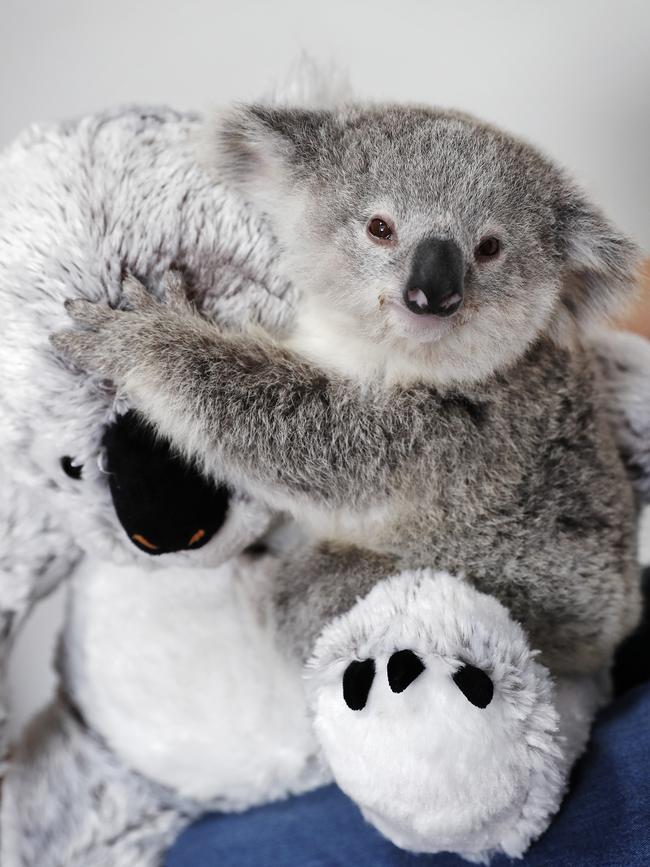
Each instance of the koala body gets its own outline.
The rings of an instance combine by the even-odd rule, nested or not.
[[[388,106],[324,111],[248,108],[225,117],[212,140],[219,176],[237,184],[267,212],[287,252],[287,271],[301,294],[293,330],[284,341],[219,331],[194,316],[179,294],[168,311],[134,288],[131,295],[137,311],[112,313],[78,305],[71,310],[92,332],[58,337],[57,344],[87,365],[117,380],[141,411],[216,477],[226,477],[272,507],[289,511],[306,530],[306,544],[285,568],[276,597],[280,619],[306,655],[324,622],[349,608],[358,595],[395,570],[428,566],[463,573],[477,588],[496,595],[525,626],[553,669],[569,672],[597,671],[639,618],[634,497],[603,410],[599,371],[583,333],[592,319],[627,299],[635,260],[634,249],[552,164],[524,143],[462,114],[415,108]]]

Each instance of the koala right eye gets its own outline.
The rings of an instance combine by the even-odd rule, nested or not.
[[[475,253],[476,257],[479,261],[496,258],[501,250],[501,245],[499,239],[493,236],[489,236],[481,240],[481,241],[476,248]]]
[[[392,242],[395,238],[395,229],[389,221],[381,217],[376,216],[371,218],[367,225],[367,233],[377,242]]]

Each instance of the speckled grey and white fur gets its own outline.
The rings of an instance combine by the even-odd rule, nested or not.
[[[391,712],[346,718],[339,687],[346,659],[386,658],[397,648],[419,646],[423,637],[399,594],[414,595],[416,610],[434,610],[439,578],[418,578],[420,566],[464,575],[471,585],[498,598],[525,628],[542,661],[562,680],[605,671],[617,644],[640,616],[635,501],[610,421],[625,404],[602,383],[610,364],[627,377],[606,338],[589,338],[590,323],[626,302],[633,282],[635,250],[556,168],[524,143],[462,114],[394,106],[313,112],[267,109],[257,106],[227,115],[212,142],[221,176],[242,187],[270,216],[284,247],[288,271],[302,291],[293,328],[282,339],[246,330],[215,329],[188,306],[181,281],[172,281],[166,307],[131,280],[126,288],[130,311],[72,302],[67,309],[85,330],[56,334],[55,345],[83,367],[114,379],[139,409],[210,474],[227,479],[271,507],[292,513],[306,537],[277,573],[275,613],[290,647],[312,661],[317,728],[337,779],[375,824],[399,845],[422,851],[449,849],[480,861],[496,850],[517,856],[542,831],[563,787],[550,743],[541,787],[519,788],[501,815],[480,811],[505,789],[486,771],[483,795],[457,788],[454,834],[431,804],[450,803],[445,774],[422,734],[437,728],[434,693],[447,688],[444,676],[418,714],[405,709],[394,728],[380,728]],[[465,304],[454,320],[423,327],[402,309],[401,297],[417,244],[429,237],[453,239],[463,254]],[[388,759],[400,742],[404,725],[422,747],[414,768],[430,769],[420,783]],[[397,243],[374,247],[365,232],[373,213],[396,225]],[[503,249],[496,261],[476,261],[473,251],[485,235],[498,235]],[[461,618],[443,654],[448,666],[463,653],[464,630],[473,628]],[[588,687],[584,706],[575,698],[580,743],[584,744],[584,723],[597,705]],[[432,678],[440,662],[433,639],[417,651]],[[387,779],[381,786],[371,757],[382,754]],[[628,428],[621,439],[627,462],[634,463]],[[357,775],[347,773],[364,749],[370,750]],[[407,585],[383,580],[401,570]],[[355,753],[353,730],[363,729]],[[486,743],[481,729],[474,744]]]
[[[129,659],[122,616],[93,604],[92,593],[118,579],[125,588],[144,586],[139,609],[147,620],[147,591],[164,603],[163,584],[182,619],[182,589],[174,593],[174,578],[191,584],[194,569],[207,606],[228,603],[228,589],[242,582],[232,570],[254,571],[240,552],[266,532],[273,517],[266,506],[234,492],[226,522],[214,539],[198,551],[150,557],[129,543],[117,519],[102,464],[102,437],[107,424],[127,407],[108,383],[77,373],[59,359],[47,343],[50,330],[65,323],[60,308],[66,298],[89,298],[119,303],[123,270],[138,274],[154,288],[171,264],[185,271],[203,312],[226,324],[254,322],[274,330],[290,313],[292,288],[278,267],[274,239],[250,207],[196,165],[194,137],[203,123],[196,117],[166,109],[135,108],[87,117],[73,123],[31,129],[0,155],[0,376],[0,744],[4,757],[6,721],[5,665],[15,636],[33,604],[69,576],[76,576],[61,650],[62,695],[15,748],[2,803],[1,859],[8,866],[154,863],[182,823],[206,807],[225,808],[216,777],[212,793],[190,798],[130,770],[129,760],[74,718],[70,702],[93,717],[92,688],[109,703],[120,683],[95,676],[84,629],[103,618],[108,632],[122,637],[111,656],[131,675],[138,674],[148,639],[159,643],[161,636],[142,635],[140,649]],[[276,782],[261,775],[259,788],[229,797],[235,808],[302,787],[300,765],[315,748],[301,741],[299,762]],[[206,568],[220,566],[213,579],[224,584],[225,598],[213,600],[205,596]],[[65,476],[59,460],[68,454],[83,468],[81,481]],[[159,653],[160,691],[173,700],[178,687],[164,679],[165,654]],[[122,706],[121,714],[138,728],[137,714]],[[299,721],[301,706],[286,710]],[[107,671],[112,640],[105,645]],[[146,738],[144,717],[138,734]],[[88,588],[91,602],[80,601]],[[258,608],[243,602],[244,612]]]
[[[119,867],[154,867],[159,864],[161,854],[171,843],[181,828],[199,814],[198,805],[130,770],[121,759],[79,721],[64,702],[54,702],[35,718],[22,741],[3,806],[3,829],[8,838],[3,841],[3,863],[11,867]]]
[[[277,598],[284,620],[306,652],[327,619],[348,609],[358,596],[390,571],[431,565],[465,575],[478,588],[496,595],[525,626],[546,662],[557,672],[598,671],[638,620],[639,597],[634,503],[631,488],[603,410],[599,370],[584,335],[587,322],[627,302],[633,283],[636,251],[550,162],[516,139],[464,115],[392,106],[318,112],[249,108],[227,116],[218,133],[219,171],[254,195],[272,215],[305,300],[298,306],[297,337],[287,347],[264,338],[219,331],[181,305],[164,307],[133,290],[134,313],[72,304],[71,311],[90,330],[57,335],[56,344],[84,365],[114,379],[157,427],[217,477],[225,476],[271,506],[289,511],[311,532],[310,549],[285,570],[286,585]],[[430,236],[452,238],[464,253],[466,303],[450,326],[424,334],[404,319],[400,297],[417,243]],[[364,227],[373,213],[388,214],[397,227],[398,243],[383,250],[369,241]],[[504,250],[495,262],[477,263],[472,252],[485,234],[498,235]],[[343,359],[324,357],[308,330],[337,336]]]

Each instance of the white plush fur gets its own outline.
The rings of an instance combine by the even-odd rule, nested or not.
[[[591,682],[582,690],[573,691],[574,707],[566,707],[567,720],[562,720],[556,706],[550,673],[536,661],[523,632],[499,603],[447,574],[423,571],[398,575],[379,584],[347,614],[338,618],[322,632],[309,667],[316,729],[338,784],[360,805],[365,816],[398,846],[420,852],[454,851],[471,860],[487,861],[495,851],[518,857],[546,827],[550,816],[558,809],[572,762],[585,743],[594,711],[604,696],[599,684]],[[376,674],[365,708],[353,712],[342,699],[341,679],[350,660],[375,659]],[[494,698],[484,710],[471,705],[451,678],[463,662],[487,671],[495,686]],[[392,653],[409,648],[425,663],[425,671],[401,694],[390,691],[385,668]],[[562,735],[566,726],[570,742]]]
[[[156,572],[144,572],[136,566],[117,566],[88,559],[77,572],[72,583],[63,658],[65,679],[86,719],[128,766],[192,799],[217,800],[221,809],[239,809],[318,785],[328,778],[317,758],[319,752],[308,715],[299,661],[282,654],[270,612],[273,565],[269,556],[254,561],[246,556],[234,558],[215,570],[172,566]]]

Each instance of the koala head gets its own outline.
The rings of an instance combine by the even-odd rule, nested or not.
[[[593,318],[613,311],[630,290],[636,258],[634,248],[556,167],[527,144],[469,116],[454,112],[397,105],[320,111],[254,106],[239,108],[219,118],[212,140],[212,160],[222,178],[240,186],[252,201],[268,213],[287,255],[287,264],[312,322],[336,335],[339,343],[352,342],[362,348],[359,357],[379,359],[440,382],[473,382],[515,361],[542,332],[564,341]]]

